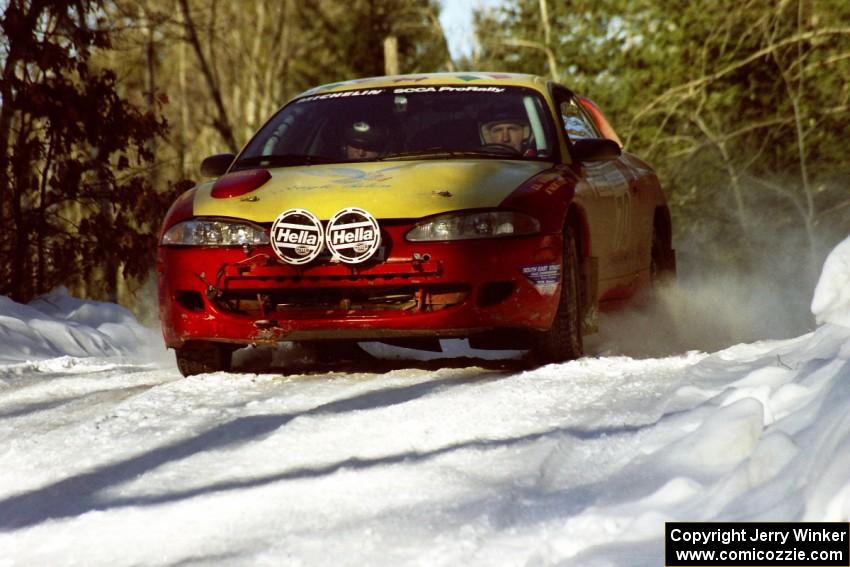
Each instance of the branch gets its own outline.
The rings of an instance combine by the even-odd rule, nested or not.
[[[551,45],[551,28],[548,19],[548,10],[546,0],[539,0],[539,6],[541,21],[543,27],[544,33],[544,43],[547,47]]]
[[[845,201],[827,209],[817,214],[814,222],[815,226],[819,224],[823,217],[826,217],[843,209],[850,208],[850,199]]]
[[[518,39],[505,39],[502,43],[507,46],[531,48],[544,52],[547,56],[549,69],[553,80],[558,81],[559,77],[555,55],[551,48],[540,43],[528,40]]]
[[[726,172],[729,177],[731,189],[733,193],[739,226],[745,237],[748,233],[747,213],[743,197],[743,193],[740,181],[740,175],[734,166],[733,161],[727,148],[724,142],[720,142],[708,124],[698,114],[691,117],[691,119],[694,123],[713,144],[721,155]],[[744,245],[750,253],[752,253],[751,242],[749,238],[744,239]]]
[[[808,173],[807,150],[801,105],[803,78],[801,74],[795,90],[786,70],[783,66],[777,53],[773,51],[771,55],[779,71],[786,89],[792,108],[795,127],[801,182],[808,209],[808,214],[803,216],[808,232],[811,238],[811,220],[815,213],[811,186]],[[798,48],[798,61],[802,58]]]
[[[726,134],[718,135],[715,140],[696,145],[692,148],[688,150],[683,150],[667,154],[666,158],[671,158],[678,157],[689,154],[717,142],[723,143],[741,135],[760,129],[792,122],[794,118],[776,118],[751,124],[733,131]]]
[[[218,112],[218,116],[213,122],[214,126],[219,132],[231,151],[235,154],[238,149],[230,122],[222,98],[221,93],[208,62],[202,50],[195,25],[191,17],[187,0],[179,0],[180,7],[184,18],[184,24],[189,35],[189,41],[194,50],[209,89]]]
[[[776,184],[770,182],[762,178],[754,176],[747,176],[747,178],[761,185],[766,188],[771,190],[790,201],[801,216],[805,219],[807,214],[803,205],[796,197],[794,193]]]
[[[728,74],[782,48],[795,43],[806,41],[819,37],[838,35],[850,35],[850,28],[825,28],[803,33],[799,33],[778,42],[769,45],[715,72],[669,89],[654,99],[633,117],[631,124],[632,128],[636,122],[668,99],[680,93],[704,86],[719,79]]]
[[[446,53],[446,67],[448,72],[455,72],[456,69],[453,60],[452,60],[446,37],[445,32],[439,19],[432,6],[429,6],[427,13],[428,18],[434,31],[442,40],[443,46]]]

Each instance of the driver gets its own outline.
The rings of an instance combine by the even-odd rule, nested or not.
[[[376,123],[364,120],[358,120],[351,123],[344,131],[344,151],[346,159],[353,160],[365,160],[375,158],[379,156],[385,148],[387,140],[387,134],[386,129]]]
[[[524,113],[510,108],[500,108],[485,115],[479,123],[481,137],[484,144],[500,144],[510,147],[522,154],[526,142],[530,136],[530,128]]]

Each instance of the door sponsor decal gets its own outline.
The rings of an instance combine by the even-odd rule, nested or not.
[[[325,230],[317,217],[305,209],[290,209],[280,214],[274,222],[271,229],[271,245],[278,258],[287,264],[298,265],[307,264],[319,256],[326,245],[332,256],[331,261],[352,264],[362,263],[372,257],[378,251],[381,241],[380,229],[377,220],[368,212],[360,208],[350,207],[338,211],[328,223]]]
[[[554,294],[561,279],[561,264],[537,264],[520,267],[523,275],[531,281],[535,286],[539,293],[546,295]]]

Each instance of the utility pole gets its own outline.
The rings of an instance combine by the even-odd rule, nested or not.
[[[398,47],[398,40],[396,36],[391,35],[384,38],[384,66],[386,75],[399,75]]]

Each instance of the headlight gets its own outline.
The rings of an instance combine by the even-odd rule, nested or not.
[[[260,245],[269,243],[268,235],[263,228],[247,223],[216,220],[200,220],[196,219],[181,222],[168,229],[162,237],[161,245],[212,246],[229,246]]]
[[[483,211],[485,212],[465,213],[440,215],[418,224],[406,234],[406,241],[443,241],[503,237],[533,234],[540,232],[540,224],[538,220],[532,217],[521,213],[506,211]]]

